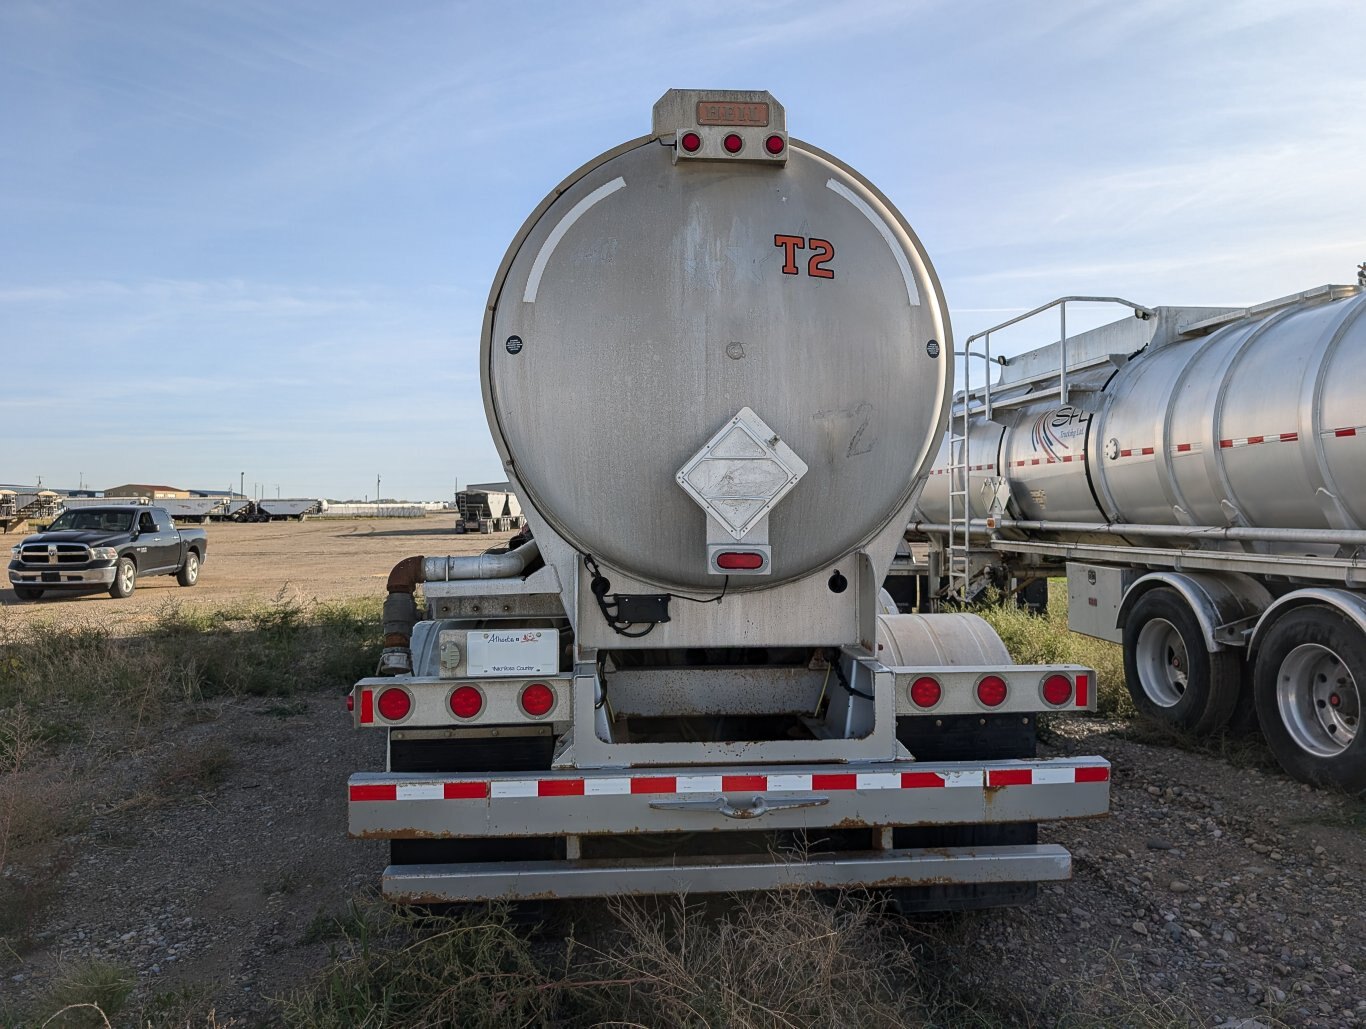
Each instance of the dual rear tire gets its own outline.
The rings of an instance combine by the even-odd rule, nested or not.
[[[1286,612],[1269,628],[1257,654],[1253,677],[1253,694],[1257,715],[1269,748],[1285,771],[1302,782],[1339,787],[1350,792],[1366,791],[1366,734],[1361,731],[1362,703],[1366,696],[1366,629],[1336,609],[1309,605]]]
[[[1242,687],[1242,659],[1236,651],[1211,651],[1206,644],[1203,630],[1187,602],[1175,589],[1156,588],[1139,597],[1125,624],[1123,639],[1126,684],[1136,710],[1147,718],[1199,736],[1207,735],[1226,727],[1237,708]]]
[[[1366,696],[1366,628],[1337,609],[1316,605],[1294,608],[1277,617],[1261,640],[1250,675],[1240,650],[1210,651],[1198,620],[1182,596],[1175,590],[1158,587],[1138,598],[1126,622],[1123,635],[1126,682],[1136,710],[1148,719],[1200,737],[1226,729],[1247,731],[1257,722],[1275,759],[1287,773],[1299,781],[1357,792],[1366,790],[1366,733],[1361,732],[1362,706]]]

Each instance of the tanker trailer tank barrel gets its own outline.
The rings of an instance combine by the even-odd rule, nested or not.
[[[974,519],[969,528],[974,536],[989,536],[999,530],[1126,536],[1147,536],[1168,538],[1315,544],[1334,544],[1342,546],[1366,546],[1366,531],[1326,529],[1284,529],[1270,528],[1166,525],[1131,523],[1098,523],[1059,521],[1000,519],[988,520]],[[949,530],[948,524],[917,521],[908,526],[910,531],[927,534],[946,534]]]

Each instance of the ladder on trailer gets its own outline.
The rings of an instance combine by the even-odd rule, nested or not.
[[[1119,297],[1074,295],[1062,297],[970,336],[957,356],[962,358],[961,408],[951,411],[949,446],[949,527],[947,553],[948,588],[945,598],[958,603],[966,603],[971,599],[972,561],[971,531],[972,525],[970,438],[973,415],[979,412],[987,422],[993,419],[991,338],[993,334],[1056,307],[1059,311],[1059,364],[1056,375],[1056,385],[1039,386],[1020,396],[1019,401],[1033,402],[1052,393],[1064,407],[1069,401],[1067,303],[1115,303],[1132,309],[1137,317],[1147,319],[1154,316],[1153,310]],[[973,359],[984,361],[986,369],[980,400],[976,406],[971,372]],[[980,350],[973,347],[980,342]]]

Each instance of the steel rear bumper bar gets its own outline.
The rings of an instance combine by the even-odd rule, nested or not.
[[[747,830],[843,828],[1029,822],[1100,816],[1109,811],[1109,763],[1100,757],[1041,760],[928,764],[904,761],[855,766],[844,765],[747,767],[742,774],[699,766],[677,769],[648,768],[487,774],[359,773],[349,779],[348,833],[360,839],[438,839]]]
[[[786,861],[779,857],[696,858],[682,862],[675,858],[628,863],[616,860],[585,860],[390,866],[383,875],[383,895],[399,903],[467,902],[522,898],[570,898],[679,893],[715,893],[797,887],[820,888],[882,888],[972,883],[1011,883],[1068,879],[1072,862],[1067,850],[1055,844],[966,848],[907,849],[820,855]]]

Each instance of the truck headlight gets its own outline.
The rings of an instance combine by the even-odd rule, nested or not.
[[[107,547],[97,547],[91,549],[91,555],[93,560],[98,561],[115,561],[118,556],[117,548]]]
[[[11,547],[10,553],[13,560],[17,560],[20,558],[21,548],[18,544]]]

